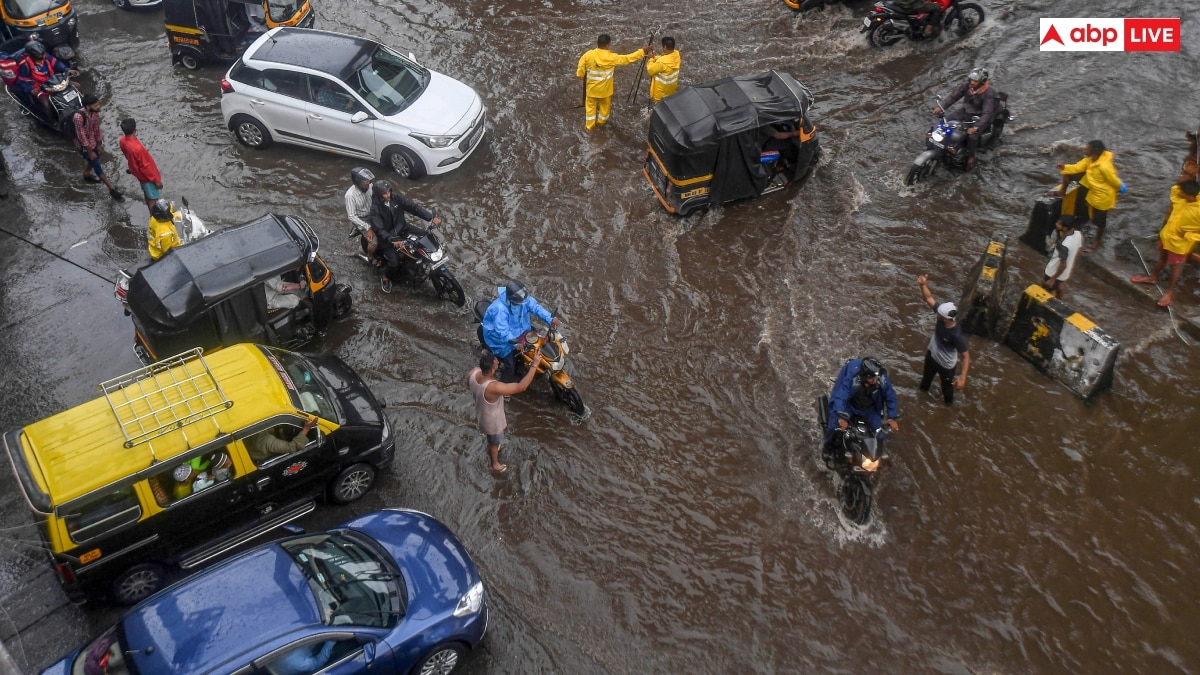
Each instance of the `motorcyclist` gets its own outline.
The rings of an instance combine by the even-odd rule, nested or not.
[[[924,21],[924,36],[931,37],[940,32],[943,13],[943,8],[941,4],[926,0],[895,0],[895,5],[909,15],[928,14]]]
[[[832,443],[838,431],[847,429],[853,417],[861,417],[871,429],[880,429],[886,424],[892,432],[898,430],[897,419],[899,415],[896,395],[885,369],[875,358],[849,359],[841,369],[830,396],[824,446],[827,456],[832,448]],[[882,441],[886,434],[882,432],[877,438]]]
[[[984,68],[978,67],[969,72],[968,80],[959,86],[940,102],[933,110],[934,115],[940,115],[960,99],[964,102],[960,110],[946,114],[944,119],[969,122],[977,116],[978,120],[966,129],[968,157],[966,168],[971,171],[975,165],[975,154],[980,142],[981,136],[989,130],[995,117],[1001,109],[999,95],[989,80],[989,72]]]
[[[168,250],[181,243],[175,223],[182,220],[181,214],[163,197],[154,202],[150,209],[151,213],[148,226],[148,249],[152,260],[159,260]]]
[[[373,200],[370,212],[370,221],[374,236],[374,241],[368,241],[368,257],[381,259],[385,267],[386,280],[396,279],[401,271],[401,265],[407,260],[412,260],[411,256],[401,252],[404,240],[409,233],[424,236],[427,232],[419,227],[408,224],[405,218],[405,211],[436,225],[440,225],[442,221],[433,214],[413,201],[393,193],[391,185],[387,180],[379,179],[372,184]],[[390,284],[384,283],[385,290],[390,290]]]
[[[535,315],[554,329],[558,328],[560,321],[554,317],[531,296],[521,282],[509,281],[506,286],[497,288],[497,297],[486,310],[482,322],[483,337],[487,346],[499,360],[501,364],[496,376],[502,382],[515,382],[515,342],[525,333],[531,329],[530,314]]]
[[[69,76],[77,76],[77,71],[70,69],[47,52],[45,46],[37,40],[31,40],[24,48],[24,56],[18,70],[17,87],[32,105],[35,101],[41,105],[45,120],[54,121],[54,116],[51,106],[49,93],[44,91],[40,86],[56,73],[65,73]]]

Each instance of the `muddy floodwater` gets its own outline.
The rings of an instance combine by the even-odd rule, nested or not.
[[[435,514],[456,532],[481,567],[493,612],[487,638],[464,672],[1197,672],[1200,668],[1195,570],[1200,556],[1199,351],[1175,335],[1166,313],[1078,267],[1066,300],[1124,344],[1113,388],[1087,405],[1005,347],[974,337],[968,385],[951,409],[916,387],[933,322],[914,279],[925,272],[937,299],[957,299],[970,269],[994,234],[1008,235],[1013,289],[1041,280],[1045,259],[1017,241],[1035,198],[1055,183],[1054,163],[1078,161],[1084,141],[1105,140],[1129,189],[1110,216],[1106,256],[1121,261],[1124,240],[1155,234],[1186,145],[1183,133],[1200,121],[1200,22],[1185,13],[1179,54],[1041,53],[1036,48],[1040,16],[1179,16],[1181,3],[983,0],[988,19],[972,36],[875,50],[857,31],[870,3],[854,2],[798,19],[779,0],[404,2],[318,0],[316,27],[377,38],[474,87],[489,105],[490,132],[479,152],[452,174],[398,186],[442,216],[453,269],[471,298],[489,297],[508,278],[522,279],[544,305],[561,309],[571,347],[569,366],[590,414],[577,420],[540,383],[509,402],[508,477],[490,474],[464,379],[477,356],[471,314],[420,291],[382,294],[348,240],[342,198],[354,160],[286,146],[251,152],[222,125],[218,66],[191,72],[170,66],[160,11],[124,12],[101,0],[78,0],[84,85],[101,94],[107,146],[115,152],[119,119],[131,114],[163,173],[166,197],[187,200],[211,226],[236,225],[269,211],[301,214],[319,231],[323,258],[354,291],[355,312],[312,348],[346,358],[384,400],[399,437],[397,457],[371,495],[351,507],[323,509],[305,525],[319,528],[386,505]],[[824,158],[806,185],[683,220],[664,213],[642,176],[647,110],[624,101],[635,67],[619,69],[610,128],[585,135],[575,62],[603,30],[623,53],[666,31],[678,39],[684,84],[772,69],[788,70],[813,89]],[[0,409],[6,430],[88,400],[98,382],[134,369],[131,326],[105,280],[0,234]],[[66,143],[31,127],[4,98],[0,118],[14,194],[0,204],[4,226],[106,278],[145,255],[146,208],[134,199],[118,204],[80,178],[81,160]],[[861,530],[839,516],[834,476],[822,466],[813,403],[846,358],[874,354],[890,370],[903,415],[878,485],[874,519]],[[33,671],[46,665],[115,618],[112,609],[64,606],[7,468],[0,496],[0,630],[18,661]],[[1016,116],[997,151],[981,154],[978,171],[905,188],[903,176],[923,144],[933,103],[977,65],[987,66]],[[1200,282],[1189,270],[1178,302],[1197,304]],[[114,157],[104,165],[130,194],[137,187]]]

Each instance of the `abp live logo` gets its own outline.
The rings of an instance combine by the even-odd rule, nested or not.
[[[1180,18],[1040,18],[1040,51],[1180,51]]]

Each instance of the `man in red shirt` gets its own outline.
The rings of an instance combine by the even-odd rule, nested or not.
[[[162,187],[161,176],[154,160],[150,154],[141,143],[136,134],[136,121],[132,118],[126,118],[120,124],[123,134],[119,142],[120,148],[128,161],[129,173],[135,177],[141,186],[147,206],[152,209],[153,205],[161,196],[160,191]]]

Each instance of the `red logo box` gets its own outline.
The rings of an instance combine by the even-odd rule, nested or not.
[[[1128,52],[1137,51],[1172,52],[1180,52],[1180,28],[1181,20],[1177,18],[1125,18],[1124,23],[1124,50]]]

